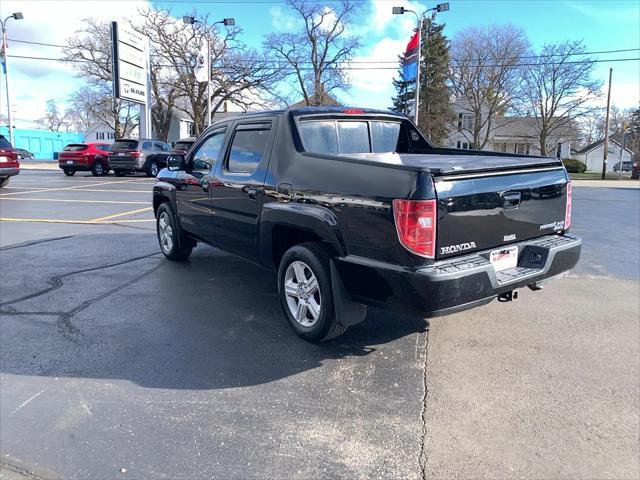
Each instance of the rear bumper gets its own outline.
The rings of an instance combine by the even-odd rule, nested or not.
[[[144,159],[134,160],[127,159],[125,160],[121,160],[116,157],[109,157],[109,165],[112,170],[140,171],[144,168]]]
[[[69,164],[65,163],[68,162],[65,160],[63,161],[59,161],[59,168],[65,170],[83,171],[87,171],[91,170],[90,166],[85,162],[81,163],[77,161],[72,162],[74,163]]]
[[[336,265],[346,289],[355,301],[375,306],[429,317],[449,314],[488,303],[501,294],[542,281],[573,268],[579,260],[582,240],[570,234],[563,235],[551,235],[519,243],[518,267],[497,273],[489,260],[489,250],[436,262],[432,265],[416,269],[401,267],[360,257],[349,256],[338,259]]]
[[[0,167],[0,177],[4,178],[12,176],[19,174],[19,167]]]

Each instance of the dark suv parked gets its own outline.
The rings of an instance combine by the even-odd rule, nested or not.
[[[158,158],[160,154],[164,152],[168,153],[172,149],[169,144],[158,140],[148,139],[119,139],[112,144],[109,157],[109,162],[110,168],[114,170],[116,176],[123,176],[128,173],[140,172],[144,172],[151,177],[155,177],[161,168],[161,163],[162,159]]]

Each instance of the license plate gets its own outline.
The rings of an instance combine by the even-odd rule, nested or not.
[[[123,152],[120,152],[116,155],[120,156],[124,156],[127,155]]]
[[[499,271],[508,269],[513,268],[517,266],[518,256],[518,246],[513,246],[492,251],[490,255],[490,261],[494,267],[494,271]]]
[[[73,164],[73,161],[72,160],[68,160],[67,159],[66,164]]]

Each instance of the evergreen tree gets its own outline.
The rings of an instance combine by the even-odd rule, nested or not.
[[[415,80],[405,81],[403,75],[403,62],[404,56],[400,55],[399,57],[399,64],[398,77],[393,79],[392,81],[397,93],[396,97],[392,98],[393,105],[390,109],[393,111],[407,115],[413,110],[412,106],[413,104]]]
[[[427,18],[423,23],[422,30],[422,39],[420,81],[420,97],[419,128],[434,144],[440,145],[444,144],[449,130],[452,126],[454,121],[454,114],[451,107],[451,93],[448,83],[450,65],[449,42],[443,32],[445,24],[438,24]]]

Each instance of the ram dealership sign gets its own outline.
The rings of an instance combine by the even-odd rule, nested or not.
[[[148,64],[148,38],[133,29],[129,25],[112,22],[111,31],[112,36],[113,84],[114,97],[120,99],[142,104],[146,104],[148,87],[147,74]]]

